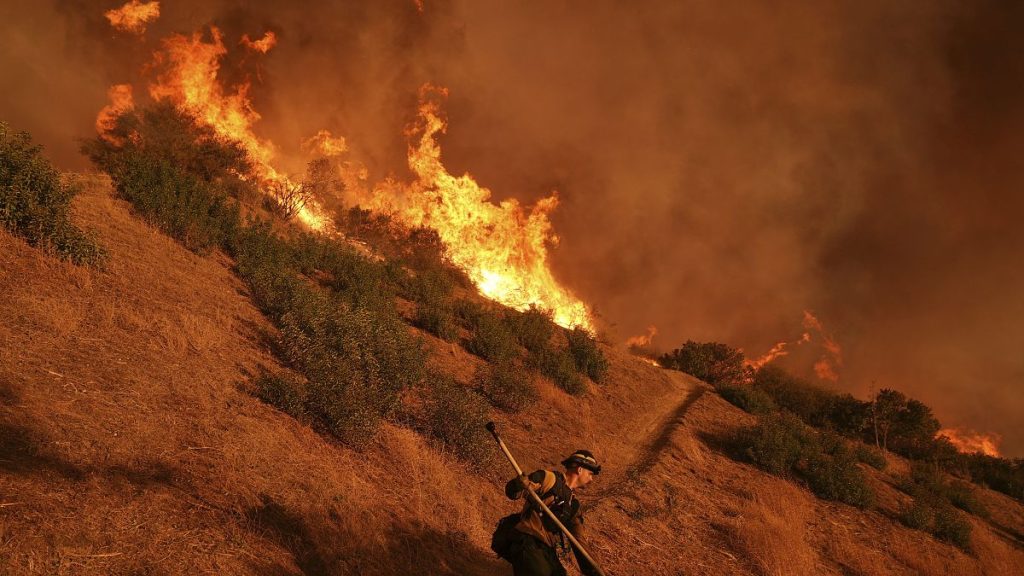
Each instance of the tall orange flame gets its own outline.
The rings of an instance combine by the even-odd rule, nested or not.
[[[116,137],[110,135],[117,117],[134,108],[132,85],[126,84],[118,84],[108,88],[108,96],[110,103],[102,108],[96,118],[95,127],[100,137],[113,143],[118,143]]]
[[[427,85],[422,88],[418,122],[408,134],[415,139],[410,145],[408,163],[417,180],[406,186],[389,179],[376,187],[370,197],[365,199],[370,208],[391,213],[404,223],[414,227],[427,227],[437,231],[453,263],[466,272],[483,295],[515,309],[526,310],[532,305],[551,311],[554,322],[565,327],[581,327],[592,332],[594,328],[588,307],[555,280],[548,263],[548,246],[558,243],[547,215],[558,205],[557,194],[541,199],[527,212],[514,198],[496,204],[490,201],[491,191],[479,185],[471,175],[453,176],[443,165],[436,136],[446,130],[440,103],[448,94],[445,89]]]
[[[838,370],[842,365],[842,354],[841,347],[830,334],[826,333],[820,320],[809,311],[805,310],[803,320],[804,331],[800,339],[793,341],[783,341],[776,344],[766,353],[758,358],[745,360],[745,365],[756,370],[773,361],[789,354],[791,346],[799,346],[813,341],[812,332],[816,333],[821,342],[822,356],[815,362],[814,367],[815,374],[823,380],[838,381],[839,376]]]
[[[107,11],[104,15],[115,29],[122,31],[140,35],[144,33],[147,24],[159,17],[160,13],[159,1],[143,3],[138,0],[132,0],[120,8]]]
[[[646,348],[651,345],[653,339],[659,331],[655,325],[649,325],[645,334],[633,336],[626,339],[625,344],[627,348],[638,349]]]
[[[168,99],[212,128],[221,136],[239,142],[247,152],[254,165],[255,173],[263,180],[273,182],[289,182],[288,176],[278,172],[271,164],[276,150],[270,141],[257,138],[252,127],[261,117],[254,109],[247,95],[251,85],[247,82],[238,85],[231,93],[226,93],[218,81],[220,60],[227,52],[218,28],[210,27],[211,41],[205,42],[200,32],[189,37],[177,34],[163,40],[163,50],[156,55],[157,66],[163,70],[156,82],[150,86],[150,95],[155,99]],[[308,225],[320,230],[327,228],[329,220],[314,203],[308,203],[298,211],[299,218]]]
[[[999,444],[1003,438],[996,434],[985,434],[961,428],[949,428],[940,430],[936,435],[936,437],[947,439],[959,451],[965,453],[981,453],[989,456],[1000,457]]]
[[[265,54],[276,45],[277,41],[276,34],[272,31],[267,31],[261,39],[253,41],[249,38],[248,34],[243,34],[240,44],[253,51],[260,53]]]

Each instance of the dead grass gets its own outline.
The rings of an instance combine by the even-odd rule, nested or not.
[[[813,510],[795,487],[780,482],[765,482],[753,488],[752,499],[741,508],[738,515],[727,523],[731,535],[730,547],[740,552],[754,564],[758,574],[765,576],[780,576],[788,574],[809,574],[818,573],[818,556],[807,540],[807,525]]]

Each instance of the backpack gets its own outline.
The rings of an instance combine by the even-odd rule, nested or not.
[[[514,546],[519,540],[522,534],[516,529],[516,525],[519,523],[521,515],[517,512],[504,517],[500,519],[492,536],[491,544],[491,548],[499,557],[507,560],[511,560]]]

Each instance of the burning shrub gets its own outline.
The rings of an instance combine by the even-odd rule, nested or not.
[[[662,367],[683,371],[714,386],[721,384],[738,384],[744,382],[747,377],[747,371],[744,365],[742,352],[721,343],[700,343],[688,340],[682,347],[659,357],[658,362]]]
[[[282,180],[267,183],[267,194],[265,206],[269,211],[276,214],[287,221],[304,208],[311,196],[307,188],[301,183]]]
[[[495,457],[491,439],[485,428],[485,424],[489,421],[489,410],[487,402],[478,394],[464,386],[457,384],[449,377],[441,375],[432,375],[425,406],[425,424],[428,433],[461,458],[481,470],[490,469]]]
[[[61,181],[60,174],[41,154],[42,146],[32,145],[30,135],[24,132],[12,134],[5,123],[0,122],[0,224],[23,238],[31,245],[48,249],[76,264],[102,265],[106,252],[89,236],[73,225],[70,220],[70,203],[77,190],[75,186]]]
[[[83,152],[100,168],[110,174],[119,195],[130,202],[144,218],[194,251],[202,252],[226,243],[238,229],[240,222],[238,205],[224,190],[238,191],[249,185],[239,179],[250,170],[246,154],[237,143],[218,137],[211,128],[198,125],[193,118],[179,111],[170,103],[159,103],[138,113],[128,112],[118,117],[110,133],[83,143]]]
[[[537,389],[533,380],[534,375],[514,362],[507,361],[495,364],[479,370],[475,378],[476,385],[494,406],[505,412],[515,413],[531,405],[538,397]]]
[[[554,333],[555,327],[550,313],[532,306],[528,310],[521,312],[511,312],[507,319],[508,323],[518,342],[530,352],[535,353],[547,349],[551,344],[551,338]]]
[[[568,345],[568,350],[572,356],[576,367],[581,373],[586,374],[593,382],[599,382],[603,380],[608,370],[608,362],[599,348],[595,339],[585,330],[581,328],[575,328],[567,333]]]

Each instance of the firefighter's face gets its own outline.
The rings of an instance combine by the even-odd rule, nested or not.
[[[577,468],[578,478],[577,483],[578,487],[582,487],[587,485],[593,480],[594,476],[592,471],[583,467]]]

